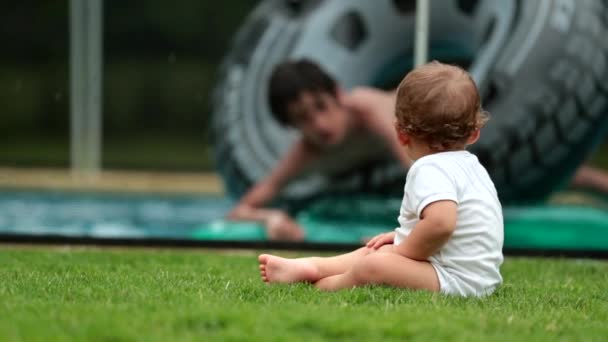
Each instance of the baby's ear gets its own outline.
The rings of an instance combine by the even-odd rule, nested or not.
[[[475,129],[471,134],[467,141],[466,145],[471,145],[475,143],[480,137],[480,129]]]
[[[397,136],[398,140],[402,146],[406,146],[408,145],[410,141],[410,137],[409,136],[404,130],[400,128],[400,126],[396,121],[395,123],[395,129]]]

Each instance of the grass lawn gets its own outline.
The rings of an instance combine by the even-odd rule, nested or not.
[[[494,295],[483,299],[465,299],[420,292],[383,288],[361,288],[334,293],[321,293],[307,285],[267,286],[259,280],[255,255],[228,255],[210,251],[63,249],[0,247],[0,340],[194,340],[317,340],[321,339],[366,340],[534,340],[590,340],[604,341],[608,339],[608,262],[554,259],[507,258],[503,268],[505,283]]]

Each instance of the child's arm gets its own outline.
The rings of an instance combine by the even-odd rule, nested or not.
[[[229,219],[238,220],[246,220],[259,222],[265,225],[268,238],[271,240],[302,240],[304,237],[304,233],[300,226],[286,213],[282,210],[270,209],[262,209],[261,207],[272,199],[281,189],[286,182],[304,168],[307,164],[318,156],[318,152],[311,146],[307,144],[302,140],[298,140],[277,165],[268,177],[254,185],[241,199],[235,207],[227,216]]]
[[[455,229],[457,218],[457,204],[449,200],[441,200],[427,205],[423,210],[420,216],[420,220],[415,226],[412,231],[402,243],[395,247],[395,252],[408,258],[421,261],[425,261],[445,244],[449,240]]]
[[[288,180],[294,176],[313,160],[318,157],[318,152],[316,149],[300,139],[291,148],[283,159],[279,161],[268,177],[257,183],[243,196],[232,211],[228,214],[228,218],[245,220],[264,221],[266,216],[264,212],[255,212],[253,209],[259,208],[273,199]]]

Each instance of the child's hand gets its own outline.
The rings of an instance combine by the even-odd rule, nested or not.
[[[296,222],[288,215],[282,211],[272,210],[273,211],[268,211],[269,213],[265,220],[265,223],[267,235],[270,240],[297,241],[302,241],[304,238],[304,232],[297,222]]]
[[[394,242],[395,232],[393,231],[394,232],[383,233],[376,236],[367,242],[366,247],[370,248],[377,249],[386,244],[390,244]]]
[[[233,220],[237,220],[245,218],[245,219],[251,216],[252,210],[252,209],[247,206],[243,205],[239,205],[235,207],[226,215],[226,219]]]

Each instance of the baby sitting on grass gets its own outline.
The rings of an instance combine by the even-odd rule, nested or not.
[[[314,257],[291,259],[265,254],[259,256],[260,270],[263,281],[270,283],[310,282],[320,289],[329,291],[371,284],[380,284],[403,288],[418,289],[464,296],[481,296],[491,294],[503,280],[499,270],[502,263],[503,221],[501,206],[494,186],[487,172],[475,156],[465,150],[466,146],[477,142],[488,115],[482,110],[478,89],[469,74],[460,67],[433,62],[414,69],[403,79],[398,88],[395,112],[396,118],[396,135],[414,162],[407,175],[403,199],[398,219],[399,227],[393,231],[375,236],[365,246],[350,253],[331,257]]]

